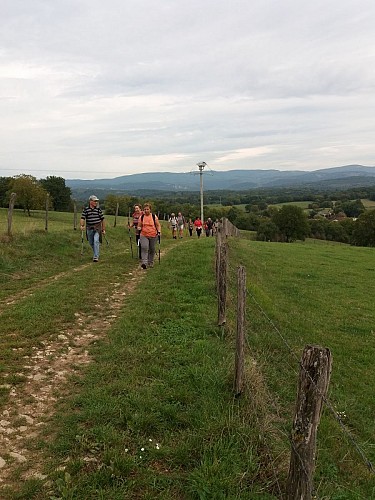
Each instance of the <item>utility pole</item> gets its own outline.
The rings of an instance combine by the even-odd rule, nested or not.
[[[200,194],[201,212],[201,220],[203,225],[204,223],[203,203],[203,171],[207,164],[203,161],[204,162],[197,163],[198,169],[199,167],[200,181]]]

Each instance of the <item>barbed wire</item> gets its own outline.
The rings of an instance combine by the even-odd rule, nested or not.
[[[341,430],[363,461],[370,472],[375,474],[375,470],[373,465],[360,445],[355,439],[345,425],[340,415],[335,409],[333,404],[328,397],[323,394],[322,393],[309,373],[303,366],[300,360],[283,334],[264,310],[253,294],[246,288],[246,294],[255,304],[260,312],[280,338],[287,349],[292,356],[297,362],[299,366],[304,372],[322,398],[324,404],[330,411],[338,423]],[[233,273],[238,272],[228,262],[228,267]],[[230,280],[232,287],[233,285],[232,279]],[[248,341],[247,336],[246,339]]]
[[[313,492],[313,498],[316,500],[320,500],[315,492],[312,480],[311,481],[310,476],[305,467],[303,460],[290,436],[285,432],[278,428],[278,432],[285,437],[286,437],[288,442],[292,448],[299,461],[301,468],[304,472],[305,478],[308,482],[310,490]],[[238,272],[228,263],[228,269],[233,272],[231,276],[229,272],[227,275],[229,283],[234,287],[235,275]],[[251,350],[251,346],[247,334],[244,339],[249,350]],[[297,372],[290,363],[290,367],[297,375]],[[271,464],[274,474],[277,472],[274,469],[273,464]],[[234,304],[233,300],[229,301]],[[248,292],[246,289],[246,295]],[[237,287],[237,282],[235,284]]]
[[[285,338],[269,316],[265,312],[253,294],[246,290],[247,294],[254,302],[262,314],[272,326],[275,332],[277,333],[292,355],[297,361],[299,365],[322,398],[323,401],[326,406],[331,412],[338,423],[341,429],[363,460],[370,472],[375,473],[374,467],[371,461],[367,457],[364,451],[354,438],[345,425],[341,417],[334,407],[333,403],[320,391],[312,377],[303,366],[300,360],[294,352]]]

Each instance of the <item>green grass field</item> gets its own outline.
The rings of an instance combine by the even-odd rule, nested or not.
[[[48,233],[44,229],[44,213],[33,213],[31,219],[18,211],[15,216],[13,241],[0,243],[1,316],[0,337],[0,416],[12,423],[27,461],[19,463],[9,455],[9,439],[0,450],[0,457],[13,464],[0,486],[1,499],[125,499],[260,499],[283,498],[290,456],[289,434],[293,415],[298,373],[298,361],[306,344],[319,344],[332,350],[333,362],[329,399],[351,437],[368,459],[375,463],[374,334],[375,250],[313,240],[289,245],[230,238],[228,318],[224,331],[218,328],[214,267],[215,238],[172,240],[167,227],[163,227],[160,264],[140,274],[136,258],[132,258],[126,217],[113,226],[114,217],[108,217],[107,236],[110,245],[102,244],[100,264],[91,264],[91,251],[86,242],[81,257],[81,233],[73,230],[73,215],[52,213]],[[374,499],[375,478],[328,407],[324,409],[319,431],[315,483],[317,499]],[[246,391],[236,400],[233,394],[236,293],[236,269],[241,263],[247,271]],[[54,369],[59,374],[69,358],[90,334],[82,352],[90,356],[90,364],[74,359],[62,382],[51,383],[51,410],[38,418],[37,406],[32,406],[35,392],[28,390],[35,369],[45,377],[44,390]],[[34,407],[34,426],[19,416]],[[0,212],[0,225],[6,233],[6,210]],[[17,428],[31,426],[27,440]],[[12,419],[12,407],[24,408]]]
[[[270,205],[271,206],[278,208],[280,208],[285,205],[294,205],[298,206],[304,210],[308,210],[308,205],[314,202],[311,200],[307,200],[305,201],[293,201],[282,203],[281,203]],[[375,208],[375,201],[374,201],[367,199],[362,199],[361,201],[367,210],[370,210]],[[245,211],[246,204],[238,204],[240,205],[235,205],[235,207],[244,211]],[[219,204],[212,204],[207,206],[215,208],[223,208],[223,206]],[[230,207],[225,207],[229,210]]]
[[[375,209],[375,201],[374,201],[367,199],[363,199],[361,200],[367,210],[370,210]]]

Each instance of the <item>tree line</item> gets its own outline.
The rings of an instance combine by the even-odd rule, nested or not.
[[[285,205],[280,209],[274,211],[267,216],[259,216],[256,225],[256,238],[261,241],[292,242],[298,240],[304,241],[307,237],[350,244],[356,246],[375,246],[375,210],[364,211],[359,214],[358,218],[347,217],[341,212],[342,218],[335,218],[334,214],[330,219],[321,215],[309,218],[301,208],[295,205]]]
[[[38,180],[33,176],[25,174],[21,174],[13,177],[0,177],[0,206],[5,207],[8,205],[11,192],[17,193],[15,208],[21,208],[30,215],[30,211],[45,208],[46,204],[47,194],[49,198],[50,209],[57,211],[68,211],[72,209],[71,189],[65,185],[65,180],[61,177],[51,176]]]
[[[240,229],[255,231],[258,240],[289,242],[310,237],[364,246],[375,246],[375,211],[366,211],[360,198],[367,198],[375,201],[375,186],[328,192],[305,187],[297,188],[257,189],[246,192],[206,191],[204,211],[205,216],[214,220],[226,217]],[[7,208],[11,192],[17,192],[15,208],[20,208],[30,215],[32,210],[44,209],[48,195],[50,209],[57,211],[72,211],[74,206],[71,189],[65,185],[65,180],[61,177],[51,176],[38,180],[30,175],[22,174],[14,177],[0,177],[0,206]],[[181,211],[186,218],[200,216],[200,199],[198,193],[167,193],[157,192],[158,196],[150,197],[134,196],[127,194],[106,194],[100,204],[107,214],[130,216],[135,204],[142,204],[146,201],[151,202],[154,211],[161,219],[168,218],[170,213]],[[280,209],[272,205],[279,203],[290,203],[310,200],[307,213],[295,205],[285,205]],[[321,213],[322,209],[328,210],[331,218],[324,217]],[[245,203],[245,211],[236,205]],[[75,200],[84,205],[85,200]]]

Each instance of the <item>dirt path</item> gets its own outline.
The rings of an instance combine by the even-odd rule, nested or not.
[[[92,264],[88,263],[64,272],[59,273],[48,278],[41,280],[36,284],[31,287],[23,289],[21,292],[14,294],[9,298],[4,300],[0,306],[0,313],[4,311],[8,305],[12,305],[22,299],[33,295],[34,292],[44,287],[69,275],[80,271],[86,268]]]
[[[34,347],[32,356],[24,356],[24,365],[20,374],[27,377],[27,382],[18,386],[10,387],[10,399],[0,414],[0,498],[2,486],[12,486],[12,473],[17,467],[22,470],[22,479],[33,478],[44,479],[38,452],[32,449],[29,443],[42,435],[43,428],[54,412],[57,394],[63,390],[69,377],[81,366],[90,362],[88,348],[92,343],[105,336],[112,323],[118,318],[119,311],[126,297],[132,293],[147,273],[134,268],[132,272],[125,273],[118,282],[108,282],[108,294],[106,298],[100,297],[100,303],[94,305],[95,315],[76,313],[76,320],[70,328],[60,331],[56,339],[54,334],[50,341],[46,340],[42,349]],[[33,293],[33,290],[38,289],[72,272],[83,269],[88,265],[84,265],[72,271],[61,273],[38,284],[36,288],[21,293],[5,303],[5,307]]]

